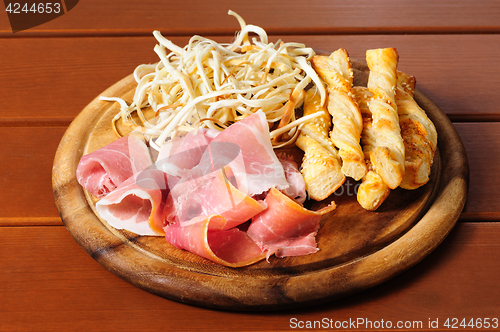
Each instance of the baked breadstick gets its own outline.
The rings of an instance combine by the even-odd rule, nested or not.
[[[413,96],[415,90],[416,80],[414,76],[410,75],[398,70],[397,73],[397,88],[402,90],[407,93],[411,96]]]
[[[373,130],[376,136],[376,146],[370,153],[370,159],[376,172],[380,175],[389,188],[394,189],[400,185],[404,177],[404,173],[405,149],[400,130],[395,95],[397,80],[397,76],[396,69],[398,61],[398,54],[396,49],[392,48],[375,49],[366,51],[366,59],[370,72],[368,82],[368,88],[373,94],[373,98],[369,104],[369,108],[372,114],[372,124]]]
[[[405,148],[405,175],[400,187],[407,189],[416,189],[428,182],[437,145],[437,132],[435,126],[425,113],[414,100],[413,95],[415,83],[415,79],[411,76],[398,71],[398,85],[396,93],[396,101],[398,112],[400,126]]]
[[[328,110],[332,116],[333,129],[330,134],[331,140],[339,150],[339,154],[342,160],[342,170],[344,174],[358,180],[362,178],[366,173],[367,169],[360,144],[360,138],[363,124],[361,115],[352,93],[352,88],[353,74],[349,57],[347,51],[343,49],[339,49],[328,56],[314,56],[311,62],[313,67],[328,87],[329,98],[328,101]]]
[[[373,169],[370,159],[370,153],[376,146],[376,139],[372,127],[372,116],[368,105],[372,97],[372,93],[365,87],[353,87],[354,95],[363,119],[363,129],[361,137],[361,143],[362,145],[366,163],[368,167],[368,171],[358,188],[357,195],[358,203],[364,208],[371,211],[376,210],[385,200],[391,191],[378,173]]]
[[[320,201],[326,198],[330,195],[344,183],[345,177],[341,170],[341,162],[336,150],[327,136],[331,126],[331,119],[329,113],[321,104],[321,97],[314,87],[306,92],[304,102],[304,116],[322,111],[322,115],[307,122],[301,127],[301,131],[296,141],[296,145],[305,152],[301,168],[301,172],[304,178],[306,185],[306,189],[310,198]]]
[[[314,118],[305,123],[301,128],[300,136],[307,135],[315,140],[328,152],[333,156],[340,161],[337,151],[334,146],[332,141],[329,139],[328,134],[331,129],[331,117],[326,109],[321,104],[321,98],[319,93],[315,87],[314,87],[306,91],[304,99],[303,110],[303,116],[311,115],[321,110],[322,115]]]

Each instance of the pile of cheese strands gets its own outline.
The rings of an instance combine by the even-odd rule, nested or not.
[[[153,33],[158,42],[154,49],[161,60],[156,64],[138,66],[133,74],[138,85],[131,105],[116,97],[101,97],[101,99],[120,102],[120,111],[113,120],[113,129],[118,119],[142,132],[149,141],[149,145],[157,150],[170,139],[204,127],[221,130],[259,110],[263,111],[269,124],[271,141],[274,148],[295,144],[305,152],[301,170],[310,199],[324,200],[341,186],[348,176],[361,183],[357,193],[358,202],[367,210],[376,210],[394,188],[415,189],[427,183],[437,145],[437,132],[431,121],[413,98],[416,79],[397,70],[398,54],[395,48],[368,50],[366,59],[370,70],[368,87],[353,86],[353,72],[347,51],[341,48],[328,56],[318,55],[310,48],[298,43],[269,42],[265,30],[257,26],[249,25],[235,12],[228,12],[239,21],[241,28],[232,44],[222,44],[200,36],[193,36],[184,48],[175,45],[157,31]],[[155,119],[147,119],[142,111],[150,107],[156,114]],[[140,123],[133,120],[132,115],[135,111]],[[250,33],[259,37],[250,39]]]
[[[279,129],[271,133],[275,148],[293,143],[298,133],[297,126],[308,119],[297,121],[295,111],[301,104],[304,90],[311,82],[320,87],[321,100],[326,101],[326,91],[309,61],[316,52],[300,43],[270,43],[266,33],[262,28],[252,25],[247,25],[243,19],[235,13],[230,11],[239,21],[241,28],[234,42],[230,44],[222,44],[200,36],[193,36],[185,47],[181,48],[162,36],[158,30],[153,33],[158,42],[154,50],[160,58],[159,64],[138,66],[133,74],[138,84],[131,106],[119,99],[102,97],[103,100],[114,100],[121,103],[121,111],[114,120],[121,118],[127,123],[134,125],[130,115],[135,111],[139,117],[144,134],[155,138],[150,140],[150,145],[157,149],[167,140],[200,127],[222,130],[231,124],[259,110],[264,112],[270,124],[278,124]],[[142,111],[145,107],[150,107],[158,114],[154,121],[147,121]],[[250,41],[249,33],[259,36]]]

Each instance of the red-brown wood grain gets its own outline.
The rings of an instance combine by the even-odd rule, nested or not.
[[[0,227],[0,267],[0,293],[3,299],[0,303],[0,331],[25,330],[29,331],[52,330],[64,331],[75,330],[98,331],[138,330],[143,331],[183,331],[187,330],[224,331],[290,330],[290,320],[321,320],[325,317],[337,321],[361,318],[372,320],[411,321],[422,321],[424,325],[430,320],[440,319],[441,325],[447,317],[469,318],[486,317],[497,317],[500,304],[497,288],[500,278],[500,266],[496,263],[500,258],[497,241],[500,231],[495,223],[459,223],[442,245],[415,267],[386,283],[354,296],[325,305],[297,310],[249,313],[227,312],[197,308],[161,298],[139,289],[115,276],[98,264],[76,244],[64,227]]]
[[[0,88],[0,125],[35,125],[39,123],[68,124],[89,102],[114,83],[133,72],[136,66],[143,63],[153,63],[159,60],[153,50],[156,41],[152,35],[148,37],[57,38],[36,38],[0,39],[0,80],[16,91]],[[475,121],[483,119],[500,121],[500,106],[493,97],[500,83],[500,64],[496,59],[495,47],[500,43],[500,35],[426,35],[390,36],[386,35],[366,36],[303,36],[270,36],[271,40],[297,41],[319,50],[333,51],[341,47],[347,49],[351,57],[364,60],[366,49],[384,47],[397,47],[400,56],[399,69],[415,76],[417,80],[417,87],[432,99],[452,119],[465,120],[471,115]],[[189,37],[176,37],[171,40],[183,47],[188,41]],[[215,37],[217,41],[231,41],[233,37]]]
[[[191,0],[176,2],[155,0],[135,1],[129,0],[113,1],[84,0],[62,17],[23,32],[12,33],[5,10],[0,10],[0,134],[4,138],[0,155],[0,331],[108,331],[139,330],[143,331],[198,330],[291,330],[290,318],[308,321],[326,319],[341,321],[352,319],[429,321],[439,319],[441,326],[447,318],[472,318],[499,317],[500,202],[499,180],[500,109],[496,102],[500,80],[497,57],[500,52],[500,2],[492,0],[356,1],[323,0],[303,1],[211,1]],[[417,87],[433,100],[454,122],[468,155],[470,176],[468,201],[457,225],[439,247],[419,264],[388,282],[342,301],[311,308],[270,313],[234,313],[204,309],[169,301],[134,287],[97,264],[72,238],[61,222],[53,200],[51,184],[52,161],[59,141],[70,122],[88,103],[105,89],[129,74],[140,63],[157,61],[152,30],[158,29],[179,45],[184,45],[192,34],[198,34],[224,41],[231,41],[239,27],[235,19],[227,15],[228,8],[236,11],[249,23],[264,27],[274,40],[299,41],[319,50],[332,51],[340,47],[346,48],[352,57],[362,59],[367,48],[394,46],[400,53],[400,69],[417,77]]]
[[[112,1],[85,0],[79,2],[77,6],[62,17],[29,30],[17,34],[21,36],[46,35],[147,35],[151,29],[159,29],[170,35],[190,35],[199,33],[232,35],[234,30],[239,27],[237,20],[227,14],[228,10],[233,10],[243,17],[247,23],[261,26],[275,34],[362,34],[385,33],[397,34],[410,33],[445,33],[496,32],[500,30],[498,19],[500,8],[499,2],[486,0],[478,1],[455,0],[437,1],[428,0],[415,2],[388,0],[374,2],[369,0],[353,1],[348,2],[337,0],[292,1],[282,0],[269,2],[265,0],[228,2],[219,0],[210,2],[193,0],[177,2],[155,0],[139,1],[128,0],[118,2]],[[4,11],[0,15],[0,36],[11,36],[6,14]]]
[[[497,174],[500,161],[500,123],[495,122],[493,123],[456,123],[455,126],[461,138],[467,153],[470,170],[470,176],[468,200],[462,214],[463,220],[477,221],[478,220],[487,220],[500,221],[500,216],[498,206],[500,199],[500,193],[497,193],[496,188],[500,187],[500,180]]]
[[[0,152],[0,172],[1,176],[0,187],[0,199],[2,207],[0,217],[0,225],[6,224],[41,223],[54,223],[58,218],[57,210],[53,201],[52,191],[49,185],[51,181],[51,172],[55,151],[64,132],[66,127],[0,127],[0,132],[8,138],[2,145]]]

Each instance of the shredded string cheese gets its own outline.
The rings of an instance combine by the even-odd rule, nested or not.
[[[269,43],[266,31],[258,26],[249,25],[236,13],[229,11],[229,15],[236,17],[241,28],[232,44],[220,44],[212,40],[199,36],[193,36],[183,49],[161,35],[160,31],[154,31],[153,35],[158,42],[154,49],[160,60],[156,65],[139,65],[134,72],[134,77],[138,85],[131,106],[118,98],[101,97],[102,100],[119,102],[121,111],[111,122],[116,133],[115,122],[121,118],[124,124],[140,128],[142,132],[150,137],[151,146],[158,149],[167,141],[179,133],[196,129],[198,126],[221,130],[233,123],[259,110],[265,112],[271,131],[272,144],[276,148],[292,143],[298,134],[297,126],[320,113],[301,119],[296,118],[295,111],[302,103],[303,92],[311,81],[317,86],[324,105],[327,93],[323,84],[308,61],[315,54],[314,50],[298,43]],[[150,106],[157,114],[156,118],[148,122],[142,110]],[[136,124],[131,116],[135,111],[142,123]],[[251,33],[255,34],[259,37],[250,39]]]

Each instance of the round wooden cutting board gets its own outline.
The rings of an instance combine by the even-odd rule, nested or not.
[[[116,137],[111,128],[111,119],[120,109],[116,103],[94,100],[77,116],[64,135],[56,154],[53,169],[53,186],[55,201],[63,221],[71,235],[95,260],[120,277],[141,288],[169,299],[200,306],[231,310],[252,310],[292,308],[334,300],[382,283],[416,264],[438,246],[454,226],[465,204],[468,184],[468,165],[465,151],[458,135],[448,118],[425,96],[417,90],[414,98],[435,124],[438,132],[438,148],[430,181],[424,187],[411,191],[396,189],[376,212],[368,212],[358,205],[355,194],[356,182],[348,181],[325,202],[306,202],[306,208],[317,209],[335,200],[337,209],[323,217],[317,237],[319,252],[301,257],[270,258],[244,268],[233,268],[222,266],[172,246],[161,237],[138,236],[129,232],[114,229],[96,215],[94,207],[95,201],[77,182],[75,172],[81,156],[114,141]],[[106,90],[101,96],[120,97],[130,103],[136,86],[132,74]],[[353,61],[355,72],[355,85],[366,85],[368,69],[364,63]]]

